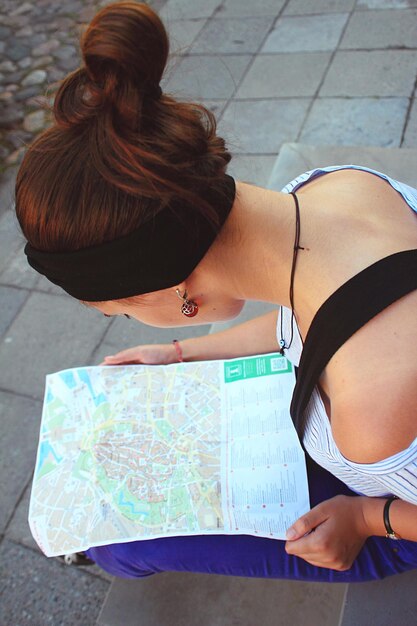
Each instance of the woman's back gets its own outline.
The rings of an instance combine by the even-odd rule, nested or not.
[[[353,461],[371,463],[387,457],[408,447],[417,436],[415,409],[417,402],[417,364],[414,357],[417,340],[417,317],[414,313],[417,303],[417,292],[414,291],[393,303],[354,334],[337,352],[327,365],[320,378],[319,388],[332,424],[333,435],[342,454]],[[373,263],[396,252],[417,248],[417,222],[415,214],[399,193],[380,177],[364,171],[345,169],[320,176],[297,190],[301,211],[301,245],[308,249],[298,257],[295,282],[295,303],[299,328],[304,339],[315,313],[321,305],[338,287]]]

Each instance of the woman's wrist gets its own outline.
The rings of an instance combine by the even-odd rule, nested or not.
[[[384,523],[384,507],[386,502],[386,498],[380,498],[360,496],[362,513],[367,536],[386,536],[386,531]]]

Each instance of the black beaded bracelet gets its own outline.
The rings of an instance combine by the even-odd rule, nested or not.
[[[393,501],[399,499],[395,495],[388,498],[384,506],[383,513],[383,518],[384,524],[386,531],[386,537],[392,539],[397,540],[402,538],[399,535],[395,533],[391,526],[389,516],[389,510],[391,505]]]

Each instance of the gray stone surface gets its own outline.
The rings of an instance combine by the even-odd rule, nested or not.
[[[417,101],[414,99],[405,132],[403,147],[413,148],[417,148]]]
[[[41,409],[41,403],[31,399],[0,391],[0,474],[2,478],[0,482],[0,534],[4,532],[8,523],[29,479],[34,467],[39,432]],[[13,369],[13,362],[1,360],[9,369]]]
[[[228,172],[238,180],[239,180],[260,186],[266,186],[276,159],[275,155],[252,155],[234,154],[228,169]]]
[[[358,0],[357,6],[358,10],[375,9],[406,9],[412,7],[417,6],[417,0]]]
[[[105,594],[109,585],[107,581],[80,571],[76,568],[71,569],[61,564],[54,559],[49,559],[4,539],[0,547],[0,578],[1,582],[0,623],[5,626],[45,626],[49,625],[72,626],[76,624],[84,626],[94,626]]]
[[[30,530],[28,519],[31,488],[31,481],[26,488],[21,498],[13,516],[7,527],[6,537],[14,543],[28,548],[38,553],[39,549],[32,536]],[[81,567],[80,571],[84,571],[109,582],[113,581],[114,577],[107,573],[96,565],[88,565],[90,566]],[[40,554],[40,558],[44,558]]]
[[[0,179],[0,217],[13,205],[14,197],[15,174],[16,174],[15,170],[10,168]]]
[[[98,620],[98,626],[183,626],[197,625],[202,626],[255,626],[300,625],[305,623],[307,614],[309,626],[333,626],[337,625],[346,585],[330,585],[259,579],[249,579],[201,574],[165,573],[136,581],[116,581]]]
[[[230,104],[223,115],[219,128],[219,133],[227,139],[229,147],[236,153],[269,154],[277,154],[282,143],[286,141],[292,141],[297,137],[307,111],[309,100],[297,99],[287,99],[285,100],[261,100],[235,101]]]
[[[318,88],[330,61],[330,54],[323,52],[313,53],[275,54],[266,54],[258,55],[248,71],[236,94],[236,98],[277,98],[313,96]]]
[[[316,16],[299,16],[283,17],[279,19],[275,27],[268,37],[262,49],[262,52],[288,52],[311,51],[331,51],[337,46],[344,26],[348,18],[348,13],[341,13],[339,14],[331,14]]]
[[[320,14],[332,13],[334,12],[339,13],[351,11],[355,4],[355,0],[314,0],[314,2],[311,0],[290,0],[286,6],[284,11],[284,15],[297,15]]]
[[[256,3],[252,0],[224,0],[216,15],[218,17],[238,17],[265,16],[276,17],[285,3],[285,0],[256,0]]]
[[[315,100],[299,138],[301,142],[320,145],[330,144],[367,146],[372,145],[384,147],[394,147],[400,145],[404,119],[408,106],[408,100],[404,98],[364,98],[346,99],[324,98]]]
[[[409,97],[413,91],[417,66],[417,52],[400,50],[375,50],[373,51],[342,51],[336,53],[319,95],[324,96],[333,96],[356,97],[376,96],[380,97],[389,96],[396,97],[405,96]]]
[[[46,374],[73,366],[87,364],[90,355],[99,343],[109,323],[107,319],[88,309],[69,297],[37,293],[33,293],[27,301],[0,344],[0,363],[14,363],[13,368],[1,368],[0,373],[0,387],[18,393],[23,390],[25,394],[38,398],[43,398],[44,378]]]
[[[185,19],[183,20],[171,20],[168,24],[170,39],[170,48],[171,54],[175,54],[175,55],[187,53],[189,48],[203,27],[206,22],[206,19]]]
[[[0,301],[1,305],[0,328],[0,336],[3,334],[11,323],[28,296],[28,292],[25,290],[8,287],[0,285]]]
[[[7,285],[30,289],[35,287],[39,280],[39,276],[28,264],[25,256],[23,252],[23,246],[20,244],[15,254],[9,258],[7,265],[0,274],[0,283]]]
[[[17,228],[15,217],[12,212],[13,211],[7,210],[0,218],[0,273],[5,269],[19,248],[22,244],[22,237]],[[9,195],[6,191],[5,195],[8,199]]]
[[[220,119],[222,112],[223,112],[228,101],[226,100],[213,100],[205,99],[205,100],[201,102],[207,108],[215,114],[216,118],[216,119]]]
[[[359,12],[353,15],[350,20],[340,45],[340,49],[403,48],[417,48],[417,10],[404,10],[399,12],[394,10],[380,11]]]
[[[28,520],[30,497],[32,482],[30,479],[29,483],[25,489],[22,496],[8,525],[6,535],[8,539],[23,546],[27,547],[36,552],[40,551],[31,533]],[[21,488],[22,484],[18,486]]]
[[[193,56],[183,58],[165,84],[164,90],[175,93],[178,98],[186,97],[199,98],[230,98],[243,75],[252,57],[245,55],[220,55],[218,56]]]
[[[297,143],[289,143],[282,146],[279,156],[276,161],[269,182],[270,187],[277,190],[281,189],[289,182],[302,173],[318,167],[324,167],[329,165],[352,164],[365,166],[387,174],[394,178],[417,188],[417,150],[410,150],[394,148],[388,149],[384,148],[349,146],[345,147],[336,145],[318,146],[313,146]]]
[[[192,53],[206,53],[215,50],[221,53],[255,53],[258,49],[263,41],[270,27],[270,17],[246,17],[238,19],[223,19],[211,20],[204,28],[194,43],[190,51]]]
[[[221,4],[221,0],[168,0],[162,9],[160,10],[160,14],[163,19],[186,19],[210,17]]]
[[[416,626],[417,604],[415,592],[417,588],[417,570],[400,575],[387,578],[381,581],[353,585],[349,586],[346,597],[346,604],[340,626],[392,626],[396,624],[403,626]]]

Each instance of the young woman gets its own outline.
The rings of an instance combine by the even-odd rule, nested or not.
[[[212,359],[281,350],[300,368],[291,410],[307,453],[312,510],[289,528],[287,542],[244,536],[173,537],[90,549],[87,555],[113,574],[134,578],[169,569],[327,581],[353,581],[377,578],[417,567],[417,362],[415,355],[417,332],[417,191],[382,174],[354,166],[327,168],[303,174],[279,193],[235,181],[225,173],[230,155],[216,131],[213,116],[200,105],[176,101],[159,87],[168,54],[168,38],[160,19],[147,5],[125,2],[107,7],[96,15],[82,39],[83,66],[63,80],[54,104],[55,123],[28,150],[17,178],[16,211],[27,242],[26,252],[30,265],[76,298],[106,315],[127,315],[158,328],[200,324],[235,318],[248,298],[275,303],[278,310],[224,332],[175,344],[139,346],[107,358],[106,363],[169,363],[178,360]]]

